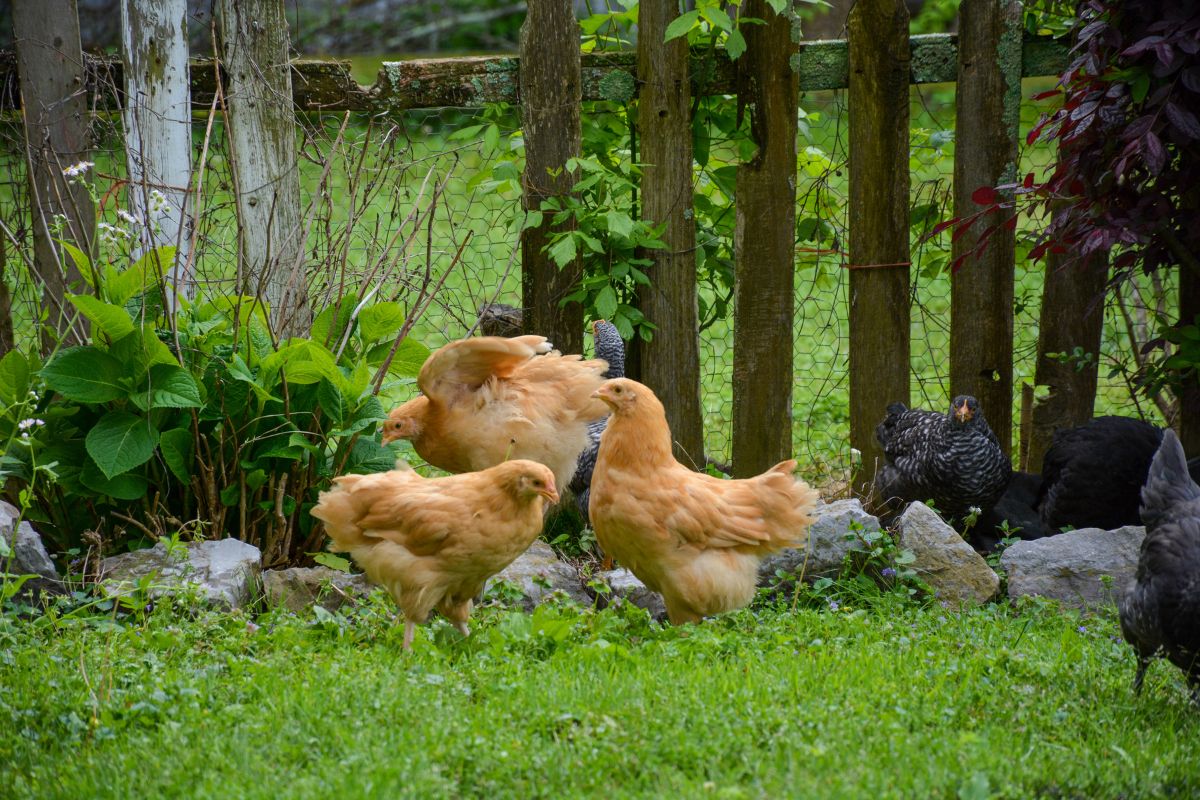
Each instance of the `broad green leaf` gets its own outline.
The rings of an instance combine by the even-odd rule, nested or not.
[[[711,23],[716,28],[723,31],[730,32],[733,30],[733,23],[727,13],[718,6],[712,6],[704,9],[703,13],[703,17]]]
[[[159,276],[169,271],[175,260],[176,250],[174,246],[163,246],[148,251],[132,266],[106,279],[105,284],[105,293],[111,302],[122,305],[130,299],[150,287],[158,284]]]
[[[415,339],[408,337],[401,341],[389,365],[388,372],[401,377],[417,377],[422,367],[431,354],[429,349]],[[382,343],[370,352],[373,359],[378,354],[378,361],[373,363],[382,364],[383,360],[391,350],[391,343]]]
[[[159,441],[159,432],[149,420],[125,411],[110,411],[88,432],[85,442],[87,452],[106,477],[110,479],[143,464],[151,458]]]
[[[171,472],[180,482],[186,486],[190,484],[191,453],[193,441],[192,431],[181,427],[162,432],[159,441],[159,449],[164,461]]]
[[[551,258],[560,268],[564,267],[573,261],[576,256],[576,245],[573,237],[568,234],[560,237],[554,244],[550,245],[548,252]]]
[[[105,476],[99,467],[89,457],[79,474],[79,482],[87,488],[101,495],[120,500],[130,501],[142,498],[147,492],[149,484],[146,478],[140,474],[127,472],[111,478]]]
[[[126,392],[119,382],[123,374],[122,364],[105,351],[92,346],[81,346],[62,351],[42,369],[41,376],[49,387],[69,399],[86,403],[102,403],[125,396]]]
[[[664,42],[686,35],[699,20],[699,12],[694,10],[683,14],[675,19],[667,26],[664,38]]]
[[[91,295],[69,295],[68,300],[103,333],[111,340],[117,340],[127,335],[133,331],[134,327],[133,321],[128,314],[122,307],[105,302]]]
[[[223,505],[230,507],[237,505],[241,496],[240,491],[240,485],[237,483],[232,483],[220,491],[220,499]]]
[[[26,399],[30,390],[30,370],[29,363],[24,354],[17,350],[12,350],[0,359],[0,403],[11,405]]]
[[[155,329],[147,325],[136,329],[131,333],[112,343],[107,351],[123,364],[128,377],[136,377],[133,373],[142,374],[152,365],[159,364],[178,365],[178,362],[168,346],[159,338]]]
[[[313,342],[332,348],[336,348],[345,332],[347,326],[351,324],[351,316],[358,301],[355,294],[346,294],[340,301],[325,308],[315,319],[311,328],[311,337]]]
[[[610,232],[627,238],[631,237],[634,225],[633,221],[627,213],[617,210],[609,210],[606,215],[608,227]]]
[[[595,308],[598,315],[603,318],[611,318],[617,309],[618,302],[613,286],[609,285],[603,288],[596,296],[595,301]]]
[[[484,131],[483,142],[485,151],[490,151],[494,150],[498,147],[500,136],[499,127],[494,124],[490,124]]]
[[[345,471],[351,473],[365,474],[388,471],[396,467],[396,455],[390,449],[383,446],[374,438],[359,437],[355,442],[346,462]]]
[[[62,240],[58,240],[59,245],[67,252],[81,275],[89,287],[94,288],[94,277],[90,259],[80,248],[68,241]]]
[[[746,51],[747,45],[746,41],[740,30],[733,30],[729,34],[726,40],[725,45],[726,52],[731,60],[735,60]]]
[[[141,408],[198,408],[203,406],[200,389],[192,375],[188,371],[177,365],[155,364],[150,370],[147,382],[141,389],[129,397]]]
[[[330,382],[322,379],[318,385],[317,392],[318,403],[327,417],[336,424],[340,425],[345,415],[346,405],[340,390]]]
[[[397,302],[380,302],[364,308],[359,317],[359,335],[365,343],[372,344],[386,338],[393,337],[404,324],[406,317],[404,310]]]
[[[311,553],[314,562],[321,565],[337,571],[346,572],[350,572],[350,563],[348,559],[333,554],[328,552]]]

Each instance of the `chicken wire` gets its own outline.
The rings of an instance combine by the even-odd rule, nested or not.
[[[306,249],[313,293],[327,298],[378,284],[380,297],[413,304],[423,285],[445,283],[411,333],[430,349],[464,335],[475,325],[480,308],[490,303],[520,304],[518,232],[523,214],[515,198],[480,188],[476,175],[496,154],[484,137],[453,138],[454,131],[480,123],[482,111],[432,108],[370,118],[336,113],[302,115],[297,134],[303,203],[311,226]],[[846,218],[848,201],[846,92],[814,92],[803,95],[799,152],[794,351],[793,447],[811,478],[842,479],[851,465],[848,435]],[[917,405],[939,409],[948,405],[949,235],[926,242],[920,233],[951,213],[954,110],[952,84],[912,88],[912,208],[927,208],[928,224],[914,226],[912,290],[912,398]],[[228,293],[237,289],[237,227],[229,153],[221,116],[195,115],[195,158],[204,153],[202,192],[195,243],[195,272],[203,291]],[[1141,278],[1107,303],[1097,412],[1159,417],[1159,408],[1132,393],[1128,367],[1134,343],[1150,339],[1157,308],[1173,308],[1174,276]],[[30,344],[39,300],[22,264],[33,253],[22,132],[16,116],[0,122],[0,218],[8,231],[5,278],[12,290],[19,343]],[[707,454],[717,461],[728,461],[731,448],[733,309],[701,331],[702,403]],[[93,114],[96,165],[92,175],[102,220],[119,227],[118,209],[123,208],[124,137],[119,114]],[[1026,261],[1027,244],[1018,248],[1014,366],[1015,385],[1032,382],[1043,266]],[[1022,149],[1022,172],[1046,168],[1054,154],[1043,146]],[[1038,117],[1038,105],[1026,100],[1022,109],[1022,135]],[[813,219],[820,227],[831,236],[812,236]],[[1020,227],[1022,242],[1032,234],[1032,223]]]

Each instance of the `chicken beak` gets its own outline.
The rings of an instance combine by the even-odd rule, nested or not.
[[[393,441],[397,438],[392,431],[385,429],[382,434],[381,440],[383,445],[387,446],[386,445]]]
[[[559,494],[553,486],[549,486],[538,492],[538,493],[547,499],[550,504],[557,504],[559,501]]]
[[[605,387],[602,386],[594,392],[592,393],[591,398],[600,400],[610,407],[615,409],[615,404],[612,400],[611,396]]]
[[[973,415],[967,403],[964,401],[962,405],[956,409],[956,416],[960,422],[966,422],[970,420]]]

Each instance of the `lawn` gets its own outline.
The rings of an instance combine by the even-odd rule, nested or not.
[[[985,607],[960,614],[886,595],[863,603],[810,600],[797,609],[765,606],[679,629],[659,627],[638,610],[600,612],[545,605],[531,615],[503,609],[481,609],[471,639],[463,640],[442,622],[420,632],[413,654],[404,654],[388,602],[380,599],[346,616],[297,617],[276,611],[259,617],[162,607],[143,617],[0,618],[0,749],[8,797],[728,797],[1186,797],[1200,793],[1200,713],[1189,706],[1179,673],[1160,663],[1153,668],[1141,698],[1130,693],[1134,659],[1111,616],[1081,618],[1047,603]]]

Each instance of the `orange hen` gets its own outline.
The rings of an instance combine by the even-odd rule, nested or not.
[[[626,378],[607,381],[596,393],[613,411],[603,435],[592,479],[589,512],[598,543],[653,590],[662,593],[671,623],[678,624],[746,606],[754,596],[761,558],[776,549],[804,544],[818,493],[792,475],[797,462],[788,460],[751,479],[723,480],[689,470],[673,458],[671,436],[662,404],[648,387]]]
[[[311,514],[324,522],[334,550],[348,553],[374,583],[384,586],[405,615],[404,649],[410,649],[416,624],[423,624],[435,608],[465,635],[474,597],[482,590],[487,579],[504,569],[531,545],[543,527],[543,499],[553,503],[559,501],[552,473],[544,465],[517,459],[476,473],[428,479],[407,468],[367,475],[349,475],[336,478],[332,489],[322,493]]]
[[[432,353],[421,369],[417,382],[423,394],[392,410],[384,427],[383,442],[409,438],[418,454],[433,466],[454,473],[484,469],[513,458],[529,459],[550,467],[558,484],[566,486],[574,472],[578,456],[588,445],[588,422],[606,416],[607,408],[591,396],[603,381],[606,362],[553,352],[545,337],[531,335],[511,338],[477,337],[451,343]]]

